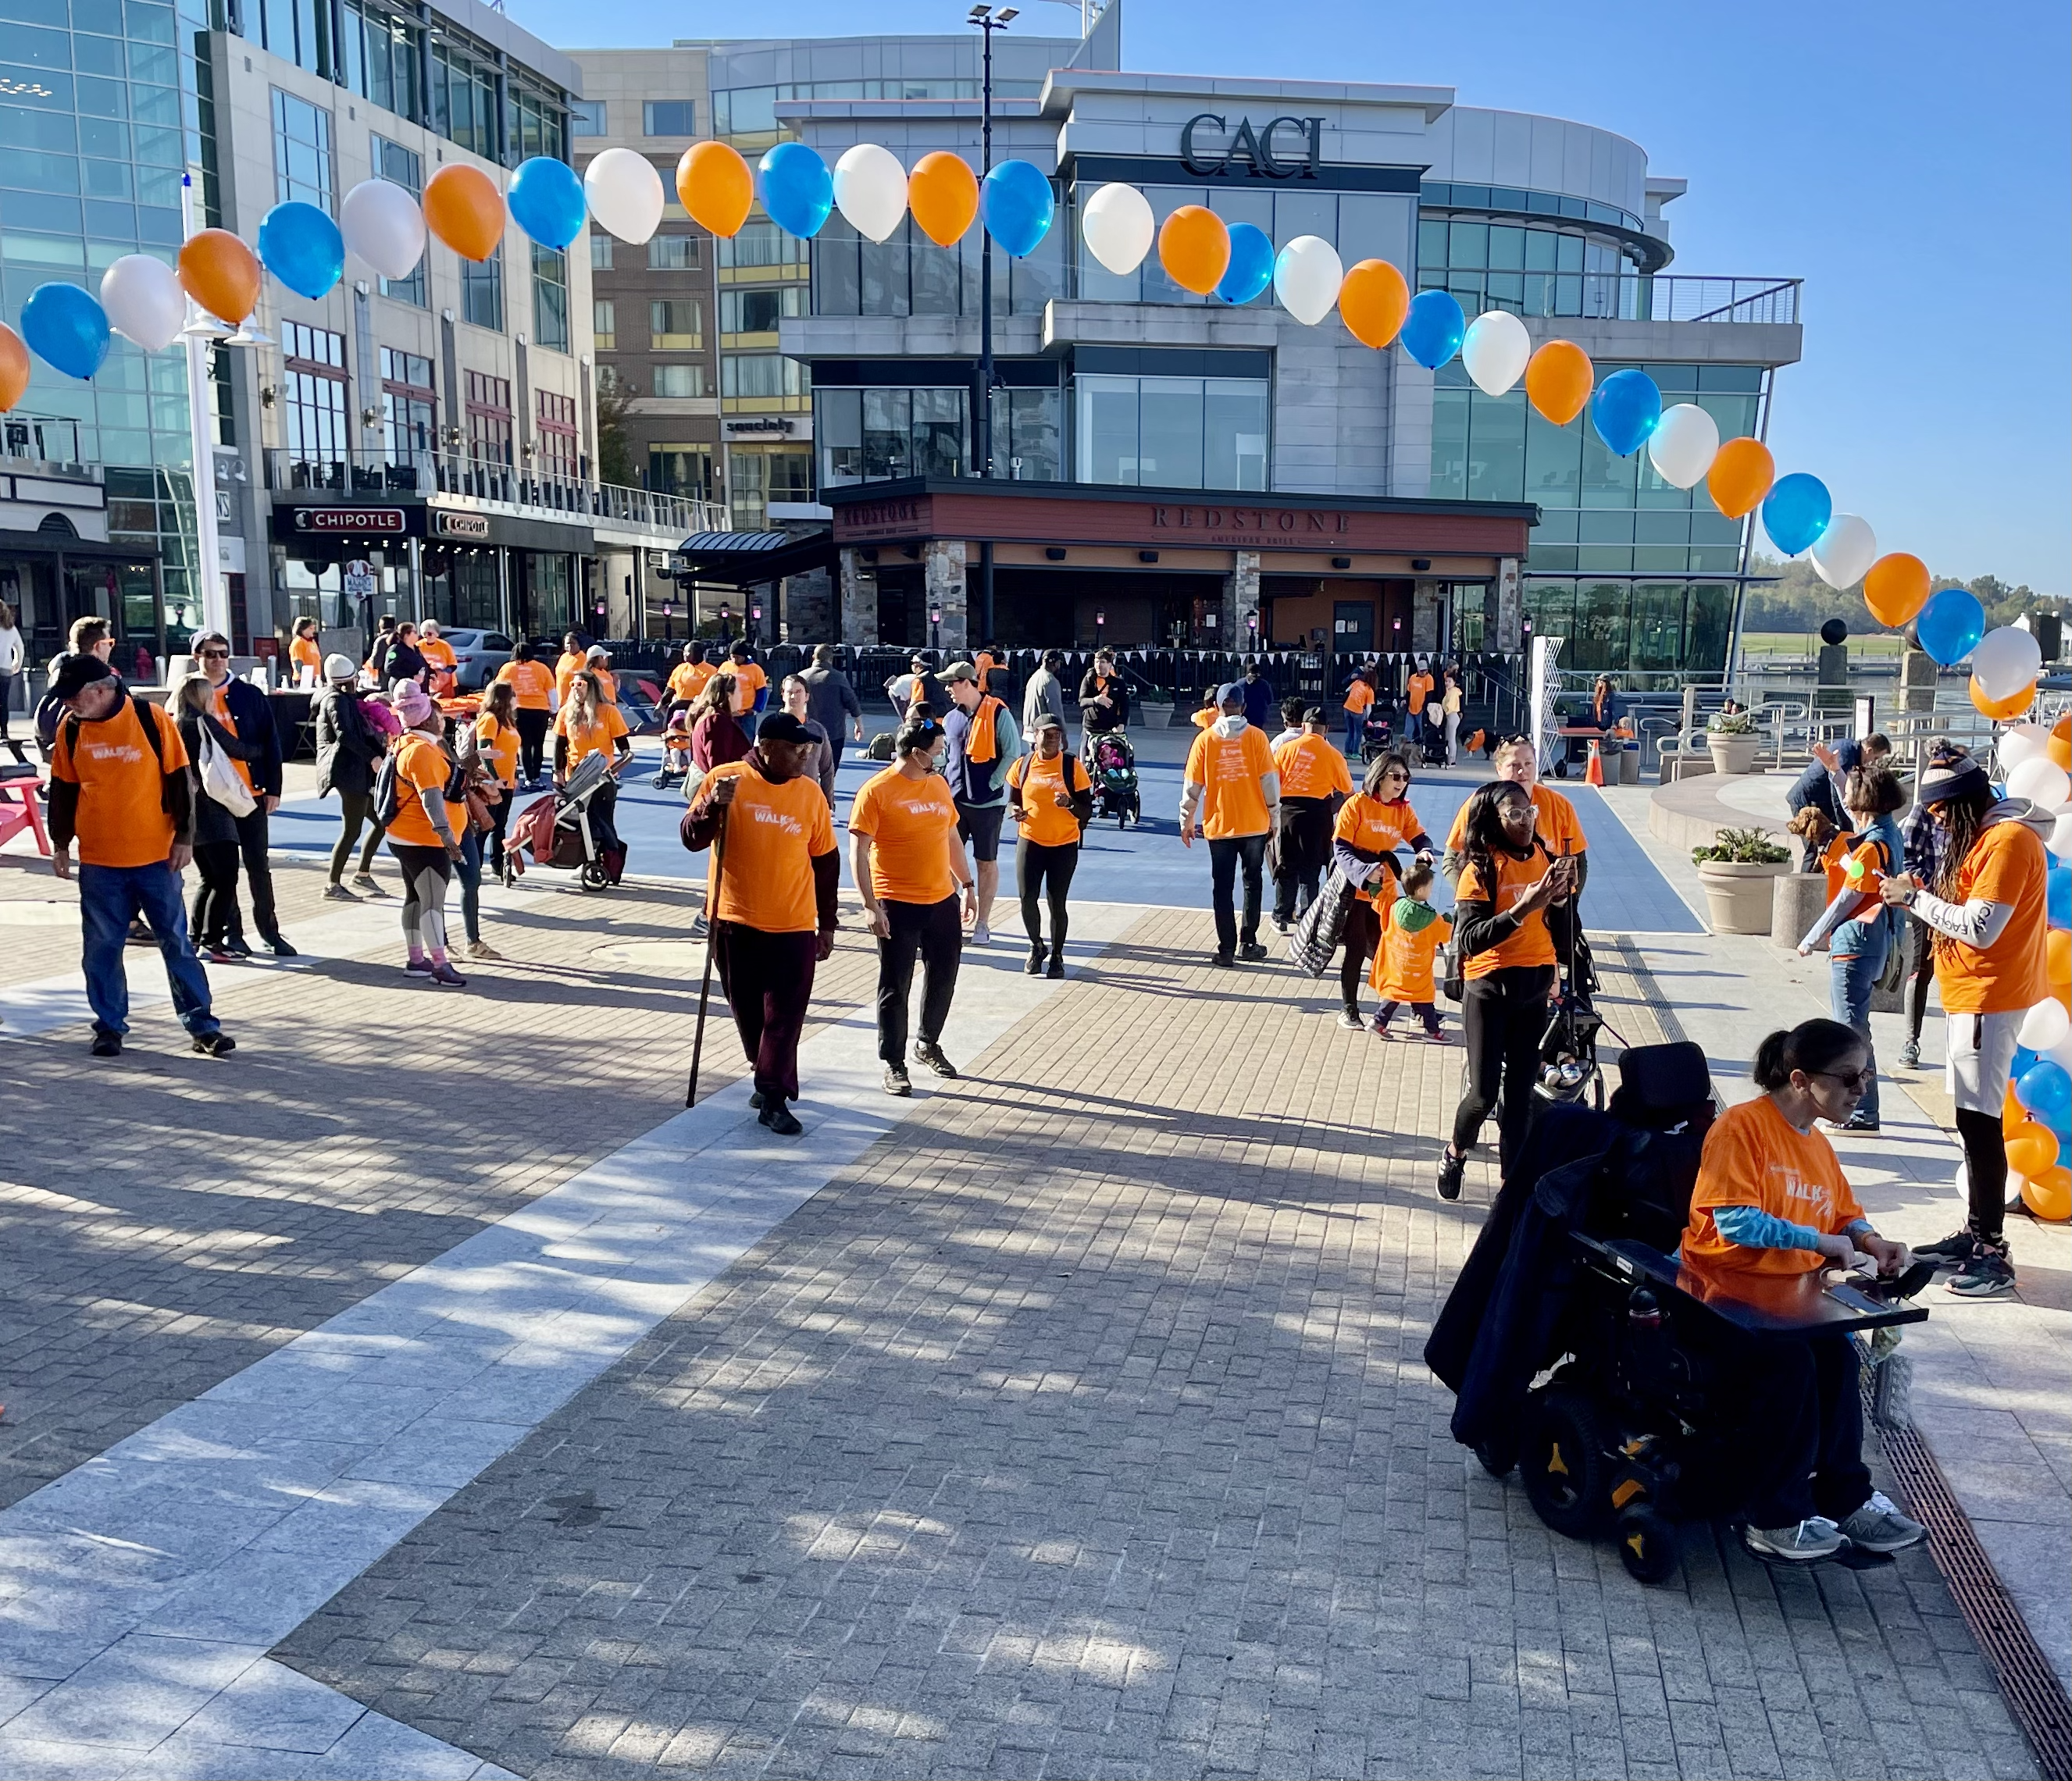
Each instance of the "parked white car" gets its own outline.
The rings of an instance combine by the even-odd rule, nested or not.
[[[491,682],[499,669],[512,658],[513,640],[503,634],[474,629],[442,626],[442,636],[453,648],[457,658],[457,683],[461,691],[480,691]]]

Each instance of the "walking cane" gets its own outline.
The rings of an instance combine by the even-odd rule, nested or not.
[[[687,1110],[695,1105],[713,973],[717,925],[718,895],[723,868],[727,806],[722,806],[713,846],[712,869],[709,882],[708,929],[705,962],[685,1103]]]

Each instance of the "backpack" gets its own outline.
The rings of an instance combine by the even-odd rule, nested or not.
[[[397,750],[391,749],[385,753],[376,777],[372,793],[372,818],[376,826],[384,831],[393,825],[401,806],[401,783]]]

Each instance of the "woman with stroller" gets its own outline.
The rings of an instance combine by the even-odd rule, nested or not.
[[[495,681],[512,687],[516,697],[515,720],[520,742],[523,788],[539,790],[545,783],[545,749],[558,697],[553,671],[537,659],[534,645],[521,640],[515,646],[512,660],[499,668]]]
[[[386,839],[402,872],[405,889],[401,917],[407,950],[406,971],[440,988],[463,988],[466,983],[449,962],[445,911],[449,885],[462,850],[461,834],[468,819],[465,805],[446,800],[457,765],[443,745],[444,719],[439,708],[420,685],[405,681],[393,695],[394,708],[405,728],[393,749],[397,802]]]
[[[1067,899],[1085,825],[1092,819],[1092,782],[1085,765],[1066,749],[1064,724],[1048,712],[1038,716],[1030,753],[1018,757],[1008,768],[1005,780],[1011,815],[1018,826],[1017,877],[1025,926],[1031,949],[1026,974],[1063,978],[1063,947],[1068,931]],[[1039,905],[1047,896],[1051,934],[1046,954]]]
[[[1556,983],[1557,947],[1548,912],[1572,898],[1577,884],[1572,861],[1553,856],[1536,835],[1536,808],[1524,787],[1507,779],[1480,786],[1469,801],[1462,870],[1453,916],[1455,944],[1466,983],[1462,1020],[1470,1075],[1438,1171],[1437,1192],[1447,1201],[1459,1198],[1467,1156],[1502,1089],[1499,1169],[1507,1170],[1524,1137],[1538,1076],[1539,1054]]]
[[[1368,960],[1380,946],[1383,912],[1397,897],[1396,849],[1408,845],[1420,864],[1431,861],[1433,844],[1408,802],[1412,775],[1408,757],[1399,753],[1379,756],[1367,769],[1360,790],[1339,806],[1334,826],[1331,852],[1335,866],[1360,888],[1347,913],[1340,975],[1342,1006],[1338,1025],[1353,1031],[1363,1030],[1358,998]]]
[[[1865,913],[1838,926],[1829,940],[1831,1012],[1835,1020],[1858,1033],[1870,1065],[1860,1102],[1843,1129],[1853,1132],[1877,1132],[1880,1128],[1878,1090],[1869,1018],[1873,989],[1885,968],[1891,946],[1898,942],[1902,917],[1877,901]],[[1872,884],[1901,868],[1903,842],[1893,812],[1905,806],[1906,796],[1889,767],[1881,761],[1850,770],[1844,790],[1844,805],[1853,823],[1853,832],[1837,838],[1837,850],[1863,864]],[[1831,878],[1830,898],[1841,886]]]
[[[2016,1278],[2004,1229],[2008,1166],[2001,1117],[2021,1024],[2028,1011],[2054,994],[2047,970],[2047,855],[2042,842],[2024,820],[2032,808],[2025,800],[1998,800],[1984,768],[1972,758],[1924,769],[1918,793],[1940,832],[1938,874],[1932,890],[1906,872],[1887,877],[1881,893],[1887,903],[1910,910],[1933,934],[1936,980],[1945,1012],[1946,1075],[1967,1164],[1970,1213],[1963,1229],[1918,1251],[1921,1258],[1957,1270],[1948,1290],[1970,1299],[2000,1296],[2014,1291]]]
[[[603,755],[608,769],[606,779],[592,797],[586,808],[593,837],[600,856],[621,847],[615,822],[617,785],[615,776],[632,757],[632,745],[627,722],[616,704],[605,701],[595,676],[584,671],[574,675],[569,683],[569,699],[555,720],[554,782],[557,790],[565,786],[569,776],[590,754]]]
[[[373,857],[385,831],[372,810],[376,769],[386,750],[393,716],[384,707],[380,721],[371,715],[368,699],[358,685],[360,672],[347,656],[334,654],[325,660],[327,688],[315,704],[315,737],[319,794],[336,792],[341,806],[341,831],[331,855],[328,880],[323,895],[327,900],[352,902],[360,898],[343,885],[344,872],[364,827],[368,831],[353,881],[362,893],[377,893],[380,887],[372,872]]]
[[[1865,1043],[1849,1026],[1818,1018],[1767,1036],[1758,1048],[1751,1074],[1762,1094],[1724,1112],[1707,1133],[1679,1255],[1699,1291],[1759,1299],[1762,1287],[1828,1267],[1852,1269],[1868,1259],[1884,1277],[1901,1274],[1913,1261],[1903,1245],[1880,1237],[1868,1224],[1817,1120],[1846,1126],[1873,1071]],[[1886,1554],[1918,1544],[1926,1532],[1875,1490],[1864,1462],[1856,1348],[1848,1336],[1769,1335],[1740,1331],[1722,1321],[1706,1323],[1705,1356],[1726,1380],[1745,1494],[1745,1545],[1759,1557],[1791,1562],[1817,1561],[1851,1545]]]
[[[1100,736],[1126,730],[1130,707],[1128,687],[1118,673],[1113,653],[1103,647],[1096,652],[1079,689],[1078,700],[1082,721],[1082,753],[1091,760],[1095,738]]]
[[[227,964],[235,961],[231,943],[238,915],[236,900],[240,857],[237,813],[213,797],[197,770],[194,791],[194,861],[200,881],[189,917],[189,937],[194,952],[208,963]],[[174,712],[189,760],[198,764],[202,761],[204,734],[228,760],[240,764],[258,754],[258,748],[240,741],[233,727],[220,719],[215,708],[215,687],[206,674],[197,673],[183,679],[176,691]]]

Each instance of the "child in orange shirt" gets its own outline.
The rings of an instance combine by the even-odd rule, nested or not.
[[[1370,1028],[1377,1038],[1389,1036],[1389,1024],[1400,1005],[1407,1002],[1422,1024],[1425,1040],[1434,1044],[1447,1042],[1435,1003],[1434,958],[1437,950],[1452,934],[1452,922],[1433,909],[1427,897],[1435,877],[1430,864],[1413,865],[1403,880],[1403,893],[1392,905],[1369,978],[1383,999]]]

